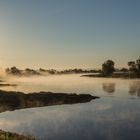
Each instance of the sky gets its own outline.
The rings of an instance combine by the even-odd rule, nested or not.
[[[0,0],[0,67],[7,67],[16,66],[20,68],[24,68],[28,67],[33,68],[76,68],[100,68],[103,62],[108,59],[111,59],[115,61],[116,67],[120,67],[127,66],[127,62],[131,60],[135,60],[140,57],[140,0]]]

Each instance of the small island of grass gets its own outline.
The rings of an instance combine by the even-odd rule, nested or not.
[[[22,92],[6,91],[0,90],[0,112],[9,111],[13,111],[13,110],[26,108],[39,107],[55,105],[70,104],[81,103],[85,103],[97,98],[99,98],[100,97],[93,96],[89,94],[77,94],[73,93],[69,94],[65,93],[56,93],[48,92],[30,93],[26,94]]]

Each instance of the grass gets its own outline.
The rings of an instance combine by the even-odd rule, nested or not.
[[[7,132],[0,130],[0,140],[37,140],[31,136],[27,136],[21,135],[15,133]]]

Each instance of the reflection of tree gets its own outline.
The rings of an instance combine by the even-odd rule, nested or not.
[[[108,93],[112,95],[115,91],[115,85],[116,87],[115,83],[103,83],[102,86],[103,90]]]
[[[132,96],[136,96],[140,97],[140,81],[132,81],[134,82],[130,83],[129,88],[129,94]]]

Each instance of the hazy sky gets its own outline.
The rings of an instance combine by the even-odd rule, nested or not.
[[[107,59],[111,59],[115,61],[117,66],[127,65],[127,61],[137,59],[140,55],[140,0],[0,0],[0,67],[15,66],[22,68],[26,67],[37,68],[41,67],[46,68],[59,68],[88,67],[86,68],[98,67]]]

